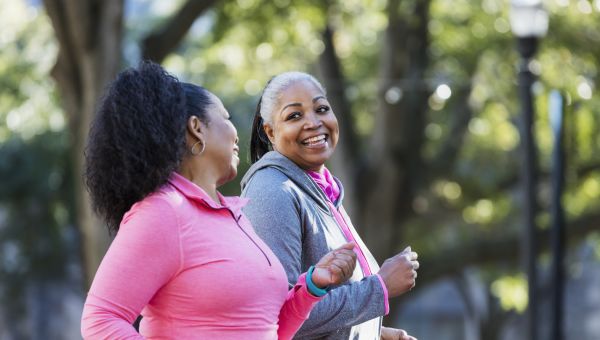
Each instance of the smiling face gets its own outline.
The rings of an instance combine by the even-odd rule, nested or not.
[[[325,95],[315,84],[308,80],[300,80],[293,83],[281,92],[278,102],[274,107],[271,118],[271,122],[264,125],[265,131],[272,144],[274,149],[293,161],[300,167],[306,170],[320,171],[325,163],[332,155],[336,147],[339,135],[339,129],[337,120]]]
[[[230,119],[230,115],[223,105],[219,98],[212,94],[208,94],[213,103],[208,109],[206,113],[208,122],[205,132],[205,140],[206,146],[202,156],[215,170],[218,175],[217,185],[219,186],[228,182],[237,176],[237,167],[239,164],[239,152],[237,131]]]

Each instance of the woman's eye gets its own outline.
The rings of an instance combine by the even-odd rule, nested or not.
[[[316,111],[316,112],[320,113],[324,113],[329,111],[331,109],[327,106],[323,105],[324,106],[319,106]]]
[[[286,119],[286,120],[290,120],[299,118],[300,117],[300,113],[298,112],[294,112],[290,114],[289,114]]]

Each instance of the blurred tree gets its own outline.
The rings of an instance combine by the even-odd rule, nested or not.
[[[0,189],[0,198],[3,222],[0,231],[0,238],[3,251],[3,261],[0,271],[1,292],[0,297],[5,314],[8,332],[13,338],[27,338],[33,334],[43,334],[48,331],[47,316],[36,317],[35,309],[49,307],[41,301],[38,305],[27,307],[27,298],[39,298],[34,292],[40,287],[47,283],[66,279],[69,257],[77,243],[71,231],[73,224],[67,211],[72,208],[72,201],[70,184],[69,162],[66,156],[67,139],[65,134],[48,132],[37,136],[32,140],[24,141],[16,137],[4,142],[0,148],[0,175],[4,184]],[[31,317],[29,326],[25,323],[27,314]],[[21,171],[13,171],[15,166]]]
[[[246,136],[257,96],[270,76],[294,68],[317,74],[326,86],[342,130],[341,141],[330,165],[346,185],[348,209],[370,248],[380,260],[410,244],[422,254],[417,287],[473,266],[482,269],[480,275],[488,286],[501,287],[508,280],[510,288],[525,284],[517,267],[520,206],[517,155],[520,149],[516,124],[518,113],[514,67],[516,59],[508,23],[508,9],[504,0],[371,0],[321,1],[257,0],[177,2],[176,10],[148,17],[135,13],[123,20],[124,4],[137,3],[137,8],[165,2],[114,1],[43,1],[54,26],[60,50],[53,72],[68,119],[77,199],[77,225],[81,226],[88,283],[108,242],[105,231],[93,219],[80,179],[84,139],[92,112],[104,85],[124,63],[133,63],[141,56],[161,61],[171,72],[206,86],[222,97],[233,114],[241,136]],[[598,199],[600,195],[600,145],[598,108],[599,100],[595,90],[600,52],[599,2],[580,1],[576,3],[557,1],[548,3],[551,14],[550,32],[542,44],[538,60],[531,65],[542,76],[535,88],[537,99],[536,136],[540,150],[541,171],[539,233],[542,242],[547,244],[548,206],[547,184],[551,137],[545,112],[548,88],[557,88],[567,94],[568,175],[565,202],[569,222],[568,235],[571,244],[585,237],[592,237],[599,228]],[[489,290],[497,298],[512,289]],[[519,309],[523,300],[502,307]],[[493,322],[481,334],[494,334]],[[233,183],[229,192],[239,192]]]
[[[115,75],[122,65],[123,23],[124,0],[100,1],[96,0],[76,1],[66,1],[44,0],[45,9],[51,20],[60,47],[52,75],[56,81],[61,94],[61,100],[67,116],[71,140],[75,179],[80,179],[83,172],[83,159],[86,137],[95,108],[105,86]],[[76,220],[82,234],[84,267],[87,285],[89,285],[109,243],[109,236],[91,210],[88,195],[81,180],[75,180],[75,190],[77,197]],[[176,46],[198,16],[217,1],[198,1],[190,0],[164,25],[144,39],[143,48],[143,56],[159,62]]]
[[[106,231],[100,225],[92,213],[88,197],[81,180],[85,140],[94,109],[103,88],[119,69],[121,54],[121,45],[123,2],[118,0],[104,1],[50,1],[44,1],[45,8],[50,18],[60,47],[55,65],[52,71],[61,95],[61,102],[65,110],[71,139],[71,154],[77,203],[75,216],[82,235],[82,246],[85,274],[89,283],[107,246],[109,238]]]
[[[419,285],[459,272],[470,266],[505,269],[483,276],[490,285],[505,275],[518,272],[518,250],[520,202],[517,155],[520,151],[517,130],[518,102],[514,93],[516,56],[508,22],[508,8],[503,1],[487,0],[474,3],[467,1],[354,1],[315,3],[308,1],[289,7],[287,1],[238,1],[238,6],[227,6],[219,13],[210,39],[200,40],[198,51],[186,50],[186,59],[177,54],[164,61],[191,75],[196,72],[194,65],[200,65],[205,74],[197,77],[209,81],[225,93],[257,95],[268,77],[291,67],[318,73],[327,88],[342,129],[340,143],[331,165],[346,185],[349,210],[373,252],[382,260],[411,242],[421,253],[424,264],[419,272]],[[547,88],[558,88],[579,100],[568,108],[572,120],[567,132],[577,136],[569,145],[571,151],[569,189],[566,201],[569,212],[569,241],[576,242],[598,230],[597,204],[589,198],[598,196],[598,139],[590,134],[598,118],[589,110],[598,99],[591,95],[597,72],[594,64],[598,54],[572,46],[575,40],[579,46],[594,45],[599,40],[600,32],[587,24],[599,14],[581,11],[580,7],[559,2],[549,6],[554,24],[540,54],[541,80],[535,87],[539,100],[536,130],[542,161],[540,201],[543,209],[538,219],[540,242],[547,246],[548,206],[547,184],[550,137],[546,112]],[[568,78],[558,71],[566,61]],[[585,159],[581,158],[579,146],[585,150]],[[297,59],[290,65],[285,61],[290,57]],[[522,276],[513,281],[523,283]]]
[[[55,47],[49,22],[37,9],[20,2],[0,2],[0,51],[0,184],[0,338],[16,339],[35,338],[38,334],[52,335],[46,314],[48,307],[58,314],[63,312],[62,306],[56,304],[57,291],[47,292],[46,287],[75,282],[74,295],[81,295],[76,276],[78,245],[74,223],[69,213],[73,207],[70,165],[67,155],[68,137],[63,131],[64,123],[62,112],[57,106],[53,85],[47,75],[54,60]]]

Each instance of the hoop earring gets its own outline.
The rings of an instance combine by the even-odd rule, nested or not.
[[[198,156],[202,154],[205,150],[205,143],[201,140],[200,140],[193,144],[190,150],[191,154],[195,156]],[[198,144],[201,144],[202,146],[199,152],[194,152],[195,149]]]

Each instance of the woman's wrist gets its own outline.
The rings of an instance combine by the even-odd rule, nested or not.
[[[328,291],[328,287],[321,288],[317,286],[316,285],[313,281],[312,279],[312,275],[315,268],[314,266],[311,266],[308,271],[306,276],[306,280],[308,291],[313,295],[319,297],[326,295]]]

